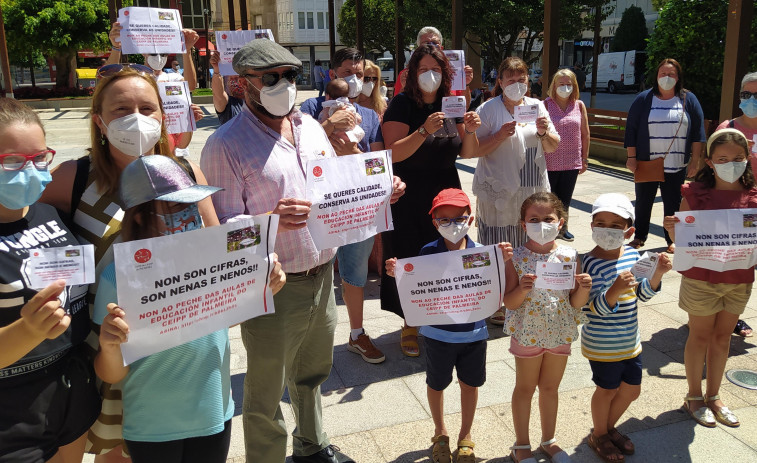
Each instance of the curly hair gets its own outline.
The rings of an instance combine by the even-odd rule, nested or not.
[[[437,100],[450,94],[452,82],[452,69],[447,58],[441,50],[431,45],[422,45],[416,49],[411,57],[408,65],[406,85],[403,90],[416,104],[419,107],[423,106],[423,95],[418,82],[418,70],[422,59],[427,56],[432,56],[442,68],[442,82],[436,93]]]

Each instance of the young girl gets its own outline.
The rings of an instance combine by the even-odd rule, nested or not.
[[[684,360],[688,389],[683,407],[698,424],[713,428],[717,422],[730,427],[740,426],[738,418],[723,403],[718,395],[729,351],[731,334],[749,299],[754,278],[754,268],[718,272],[701,268],[694,267],[680,272],[682,275],[678,305],[689,314],[689,334],[684,353]],[[727,128],[715,132],[708,140],[705,165],[697,174],[695,181],[682,187],[683,198],[680,211],[757,208],[757,193],[753,171],[747,167],[749,157],[748,142],[739,130]],[[675,224],[680,221],[674,216],[667,216],[662,224],[674,240]],[[706,394],[702,393],[701,377],[706,362]]]
[[[565,221],[565,211],[559,199],[553,193],[541,192],[529,196],[521,205],[520,222],[528,237],[526,243],[514,250],[513,258],[507,263],[504,303],[507,308],[506,332],[511,335],[510,351],[516,359],[516,383],[512,397],[512,409],[516,440],[511,456],[515,463],[535,463],[532,453],[528,434],[532,397],[537,386],[540,394],[539,401],[542,431],[541,449],[554,463],[566,463],[572,460],[556,443],[555,432],[558,403],[558,389],[571,351],[570,344],[578,338],[577,326],[581,309],[588,300],[591,287],[591,277],[587,274],[575,274],[575,286],[571,290],[535,289],[537,264],[541,262],[576,263],[576,272],[581,266],[575,250],[565,245],[558,245],[555,241]]]
[[[112,384],[122,381],[124,410],[123,436],[133,462],[222,463],[226,461],[231,435],[231,420],[234,409],[230,386],[230,354],[228,330],[224,329],[124,366],[120,345],[127,341],[129,328],[124,318],[129,309],[108,302],[116,300],[115,266],[111,263],[103,272],[95,301],[95,321],[102,324],[100,335],[100,351],[95,360],[95,371],[105,381]],[[220,189],[196,184],[177,163],[165,156],[143,156],[128,165],[121,175],[120,196],[125,212],[122,224],[122,236],[125,241],[155,237],[188,231],[203,227],[197,203]],[[278,261],[271,274],[271,288],[275,294],[285,281]]]

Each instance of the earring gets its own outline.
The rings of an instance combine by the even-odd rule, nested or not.
[[[107,143],[106,138],[101,133],[101,137],[100,142],[102,146],[105,146]]]

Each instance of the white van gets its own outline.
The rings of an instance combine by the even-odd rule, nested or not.
[[[376,59],[376,63],[381,71],[381,78],[387,83],[393,83],[395,79],[394,72],[395,63],[394,58],[388,57],[389,58],[385,57]]]
[[[628,51],[624,52],[601,53],[598,58],[597,79],[597,89],[604,88],[611,93],[626,89],[641,90],[643,85],[646,56],[646,53],[642,51]],[[592,84],[592,70],[593,62],[591,59],[585,70],[587,77],[586,87],[590,88]]]

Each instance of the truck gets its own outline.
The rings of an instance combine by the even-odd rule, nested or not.
[[[646,66],[646,52],[633,50],[631,51],[603,53],[598,56],[597,77],[597,89],[604,88],[612,94],[622,90],[633,90],[638,91],[643,90],[644,77]],[[592,76],[593,60],[590,60],[585,70],[587,77],[586,88],[590,88],[592,84]]]
[[[394,70],[395,65],[394,58],[390,57],[381,57],[383,58],[378,58],[376,63],[381,71],[381,78],[387,83],[393,83],[395,79]]]

